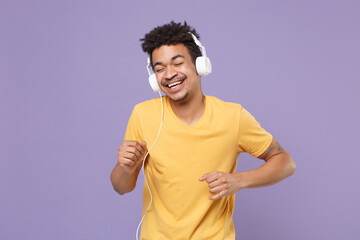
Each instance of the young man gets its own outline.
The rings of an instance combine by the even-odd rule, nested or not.
[[[164,120],[160,137],[145,161],[145,172],[153,197],[153,201],[143,221],[141,235],[141,239],[235,239],[235,232],[232,218],[234,207],[235,193],[241,189],[268,186],[276,183],[293,174],[295,170],[295,164],[291,157],[270,134],[263,129],[260,125],[241,105],[222,101],[214,97],[206,96],[202,93],[200,77],[195,66],[195,59],[202,55],[190,32],[198,37],[196,31],[186,24],[172,22],[154,29],[146,35],[142,44],[143,50],[149,54],[151,65],[156,75],[157,82],[164,94]],[[119,148],[117,163],[111,174],[111,180],[114,188],[120,195],[134,190],[144,155],[156,138],[161,119],[160,97],[136,105],[130,117],[124,141]],[[265,161],[261,168],[243,172],[235,172],[238,154],[246,152]],[[143,214],[150,203],[149,190],[144,186],[143,201]]]

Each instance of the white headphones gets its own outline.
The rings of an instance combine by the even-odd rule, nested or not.
[[[201,50],[202,54],[202,56],[196,58],[196,64],[195,62],[197,73],[201,76],[205,76],[211,73],[212,69],[212,66],[209,58],[207,57],[205,48],[201,43],[196,37],[195,35],[190,32],[189,32],[192,36],[193,39],[197,46],[199,46]],[[147,66],[146,66],[149,76],[149,82],[151,87],[154,91],[155,92],[160,92],[160,88],[157,82],[156,76],[155,73],[151,73],[150,68],[150,58],[148,55],[147,62]]]

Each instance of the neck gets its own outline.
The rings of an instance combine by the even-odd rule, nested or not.
[[[204,96],[201,91],[200,94],[198,94],[191,99],[187,99],[186,101],[180,102],[174,102],[170,100],[170,104],[172,108],[173,111],[178,118],[187,125],[192,125],[196,123],[202,116],[205,110],[205,96]]]

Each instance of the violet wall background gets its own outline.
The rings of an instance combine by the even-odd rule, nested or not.
[[[147,84],[146,55],[141,51],[138,39],[154,27],[171,21],[186,21],[198,30],[213,64],[213,73],[203,79],[203,89],[206,94],[242,104],[291,153],[297,164],[297,172],[287,180],[271,187],[243,190],[237,194],[234,218],[238,239],[263,240],[360,239],[359,220],[359,189],[360,98],[359,94],[360,66],[360,5],[359,1],[180,1],[20,1],[0,0],[0,239],[88,239],[135,239],[135,231],[141,215],[142,177],[138,180],[138,187],[130,194],[119,196],[112,190],[109,175],[116,162],[117,148],[121,143],[129,116],[135,103],[157,97]],[[244,155],[239,158],[238,171],[256,168],[262,164],[259,160]]]

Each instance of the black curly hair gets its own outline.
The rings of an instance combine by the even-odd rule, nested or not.
[[[195,29],[191,27],[184,20],[184,24],[172,21],[168,24],[163,25],[155,28],[146,34],[144,38],[140,39],[142,42],[141,46],[143,51],[147,53],[150,57],[150,63],[153,68],[152,56],[152,52],[157,48],[163,45],[174,45],[179,43],[183,43],[187,48],[191,56],[194,65],[196,58],[202,55],[199,46],[197,46],[189,32],[193,33],[199,40],[199,36]]]

